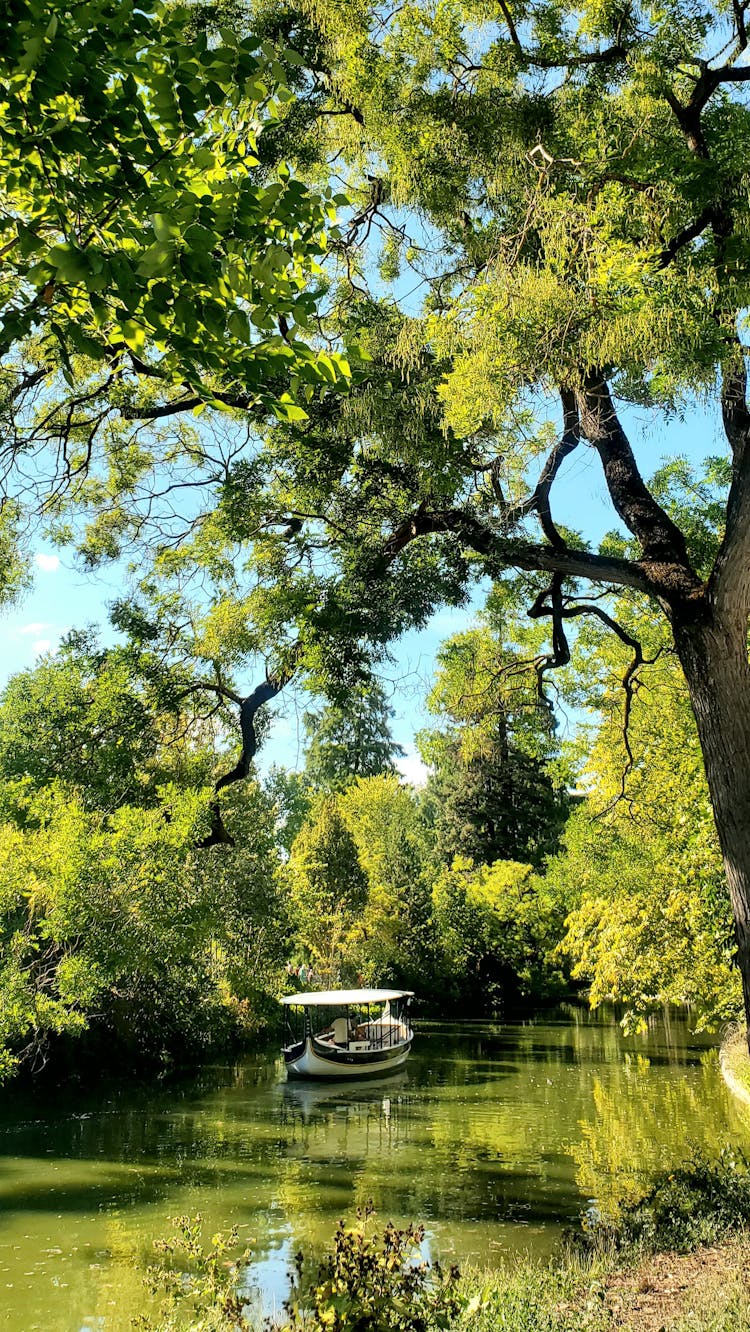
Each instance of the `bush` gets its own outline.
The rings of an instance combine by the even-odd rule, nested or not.
[[[194,1217],[183,1216],[173,1219],[174,1237],[155,1241],[155,1247],[160,1256],[160,1260],[149,1268],[147,1282],[154,1294],[165,1293],[164,1305],[157,1321],[149,1316],[138,1316],[133,1325],[141,1332],[253,1332],[245,1314],[245,1300],[241,1288],[243,1272],[250,1257],[249,1249],[239,1252],[239,1237],[236,1229],[212,1237],[206,1249],[201,1241],[202,1219],[199,1213]]]
[[[725,1147],[714,1161],[696,1154],[681,1167],[657,1176],[647,1193],[638,1201],[622,1206],[617,1224],[610,1226],[594,1226],[589,1232],[589,1237],[595,1246],[613,1242],[619,1247],[632,1246],[650,1252],[674,1250],[683,1253],[700,1246],[713,1244],[747,1227],[750,1222],[750,1163],[739,1149]]]
[[[380,1233],[369,1233],[374,1210],[369,1203],[357,1213],[357,1223],[352,1229],[339,1222],[331,1251],[318,1266],[310,1282],[305,1280],[303,1255],[298,1256],[284,1323],[265,1320],[264,1332],[434,1332],[448,1328],[465,1303],[458,1293],[459,1271],[453,1267],[446,1272],[420,1258],[424,1229],[412,1225],[401,1231],[389,1222]],[[155,1242],[162,1259],[148,1270],[151,1290],[166,1292],[165,1306],[159,1318],[141,1317],[135,1325],[143,1332],[252,1332],[254,1324],[248,1319],[244,1272],[251,1253],[239,1251],[238,1231],[214,1235],[205,1249],[201,1240],[201,1217],[175,1219],[175,1236]]]
[[[411,1225],[401,1231],[389,1222],[380,1234],[368,1234],[373,1212],[370,1204],[357,1212],[358,1225],[348,1229],[341,1220],[335,1233],[332,1251],[318,1267],[317,1275],[308,1286],[304,1279],[304,1259],[298,1254],[296,1280],[286,1307],[289,1318],[282,1332],[419,1332],[447,1328],[460,1311],[462,1302],[457,1291],[458,1269],[452,1266],[446,1273],[436,1264],[432,1266],[419,1257],[425,1230]]]

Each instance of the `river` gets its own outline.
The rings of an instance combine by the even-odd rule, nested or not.
[[[377,1083],[324,1085],[288,1083],[274,1050],[163,1085],[44,1092],[31,1099],[6,1088],[0,1108],[0,1328],[7,1332],[123,1332],[148,1304],[143,1278],[155,1236],[169,1232],[169,1217],[201,1211],[209,1233],[236,1223],[255,1254],[247,1283],[259,1286],[266,1309],[279,1306],[294,1252],[320,1250],[338,1219],[372,1198],[381,1219],[423,1221],[432,1256],[496,1265],[516,1250],[548,1255],[565,1224],[575,1224],[582,1211],[637,1192],[655,1169],[672,1166],[696,1148],[714,1152],[727,1141],[750,1151],[750,1118],[733,1103],[720,1077],[715,1049],[710,1040],[691,1037],[684,1016],[653,1022],[646,1036],[624,1038],[614,1018],[567,1006],[524,1023],[422,1023],[407,1070]]]

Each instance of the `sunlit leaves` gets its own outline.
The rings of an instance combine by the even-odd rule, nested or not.
[[[149,364],[165,388],[187,386],[208,402],[219,388],[243,395],[249,404],[274,405],[290,372],[312,385],[344,383],[348,368],[336,352],[329,352],[322,365],[297,330],[305,328],[312,308],[306,288],[326,249],[330,207],[325,198],[296,180],[283,165],[270,173],[259,168],[256,147],[265,127],[274,125],[285,97],[285,52],[223,29],[216,41],[190,7],[97,0],[74,8],[16,0],[4,14],[0,71],[0,168],[5,196],[0,238],[9,284],[5,289],[0,346],[6,352],[34,330],[43,332],[51,365],[60,360],[69,380],[74,355],[129,367],[128,353]],[[287,412],[304,414],[291,400]]]

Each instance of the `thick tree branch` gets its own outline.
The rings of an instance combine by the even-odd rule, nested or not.
[[[747,395],[747,370],[744,352],[737,336],[735,319],[729,332],[730,354],[722,369],[721,405],[724,430],[733,454],[733,474],[727,503],[725,533],[708,585],[709,600],[735,621],[736,629],[744,640],[750,607],[750,414]],[[726,65],[718,69],[703,68],[688,104],[680,105],[673,96],[668,100],[694,154],[706,160],[709,155],[700,117],[713,92],[724,82],[737,82],[750,80],[750,67]],[[725,271],[727,245],[734,232],[734,217],[730,194],[718,197],[705,211],[712,229],[717,251],[716,272],[720,283]],[[734,59],[746,48],[745,5],[741,0],[732,0],[738,39],[738,47]],[[721,324],[726,323],[726,313],[716,315]]]
[[[715,204],[711,204],[702,210],[696,219],[680,230],[665,246],[658,257],[657,268],[662,269],[668,266],[682,249],[700,236],[710,227],[714,220],[716,208]]]
[[[533,572],[559,573],[569,577],[586,579],[600,584],[630,587],[654,597],[666,596],[668,590],[673,590],[671,581],[664,585],[658,579],[659,570],[645,562],[601,555],[585,551],[528,543],[503,536],[463,509],[428,510],[421,504],[413,513],[402,520],[384,544],[382,560],[384,565],[406,548],[412,540],[430,534],[454,534],[467,547],[485,558],[490,574],[499,573],[508,568],[517,568]]]
[[[737,34],[738,44],[738,53],[746,49],[748,42],[748,38],[746,26],[746,11],[747,5],[740,0],[732,0],[732,6]]]
[[[533,493],[515,509],[510,509],[508,516],[511,521],[533,511],[538,514],[544,535],[552,546],[563,550],[567,544],[552,519],[550,500],[551,488],[562,464],[579,443],[581,438],[580,423],[575,396],[569,389],[561,389],[560,393],[563,409],[563,434],[556,443],[547,458]]]
[[[220,791],[232,784],[247,778],[258,747],[255,719],[260,709],[278,695],[294,676],[301,653],[301,645],[296,645],[283,668],[277,672],[269,675],[246,697],[239,700],[239,717],[241,740],[240,756],[234,766],[218,778],[214,787],[217,798]],[[212,823],[208,835],[197,844],[201,848],[206,848],[219,844],[234,846],[234,841],[224,825],[219,800],[215,798],[210,807]],[[229,692],[222,686],[215,689],[225,695]],[[211,689],[215,686],[203,686]]]
[[[725,433],[731,448],[735,462],[741,465],[744,461],[750,442],[750,411],[747,400],[747,375],[745,359],[738,340],[735,335],[735,354],[732,364],[725,366],[722,377],[721,396],[722,419]]]
[[[655,499],[641,477],[631,446],[618,418],[606,381],[599,374],[590,373],[577,395],[583,431],[599,454],[610,496],[618,514],[640,545],[642,554],[639,563],[653,571],[654,578],[666,595],[681,597],[699,592],[703,587],[690,563],[683,533]]]
[[[528,611],[529,617],[533,619],[550,616],[552,623],[552,651],[536,658],[534,662],[537,678],[537,691],[539,699],[553,715],[553,705],[545,690],[545,677],[548,672],[566,665],[570,660],[570,648],[563,621],[563,586],[564,580],[562,574],[554,574],[550,582],[535,599]]]

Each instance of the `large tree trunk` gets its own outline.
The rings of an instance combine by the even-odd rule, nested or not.
[[[746,1017],[750,1034],[750,669],[747,646],[747,628],[741,616],[733,616],[731,623],[723,623],[711,613],[700,622],[674,624],[675,642],[688,686],[697,725],[719,840],[722,850],[736,930],[738,965],[741,973]]]

